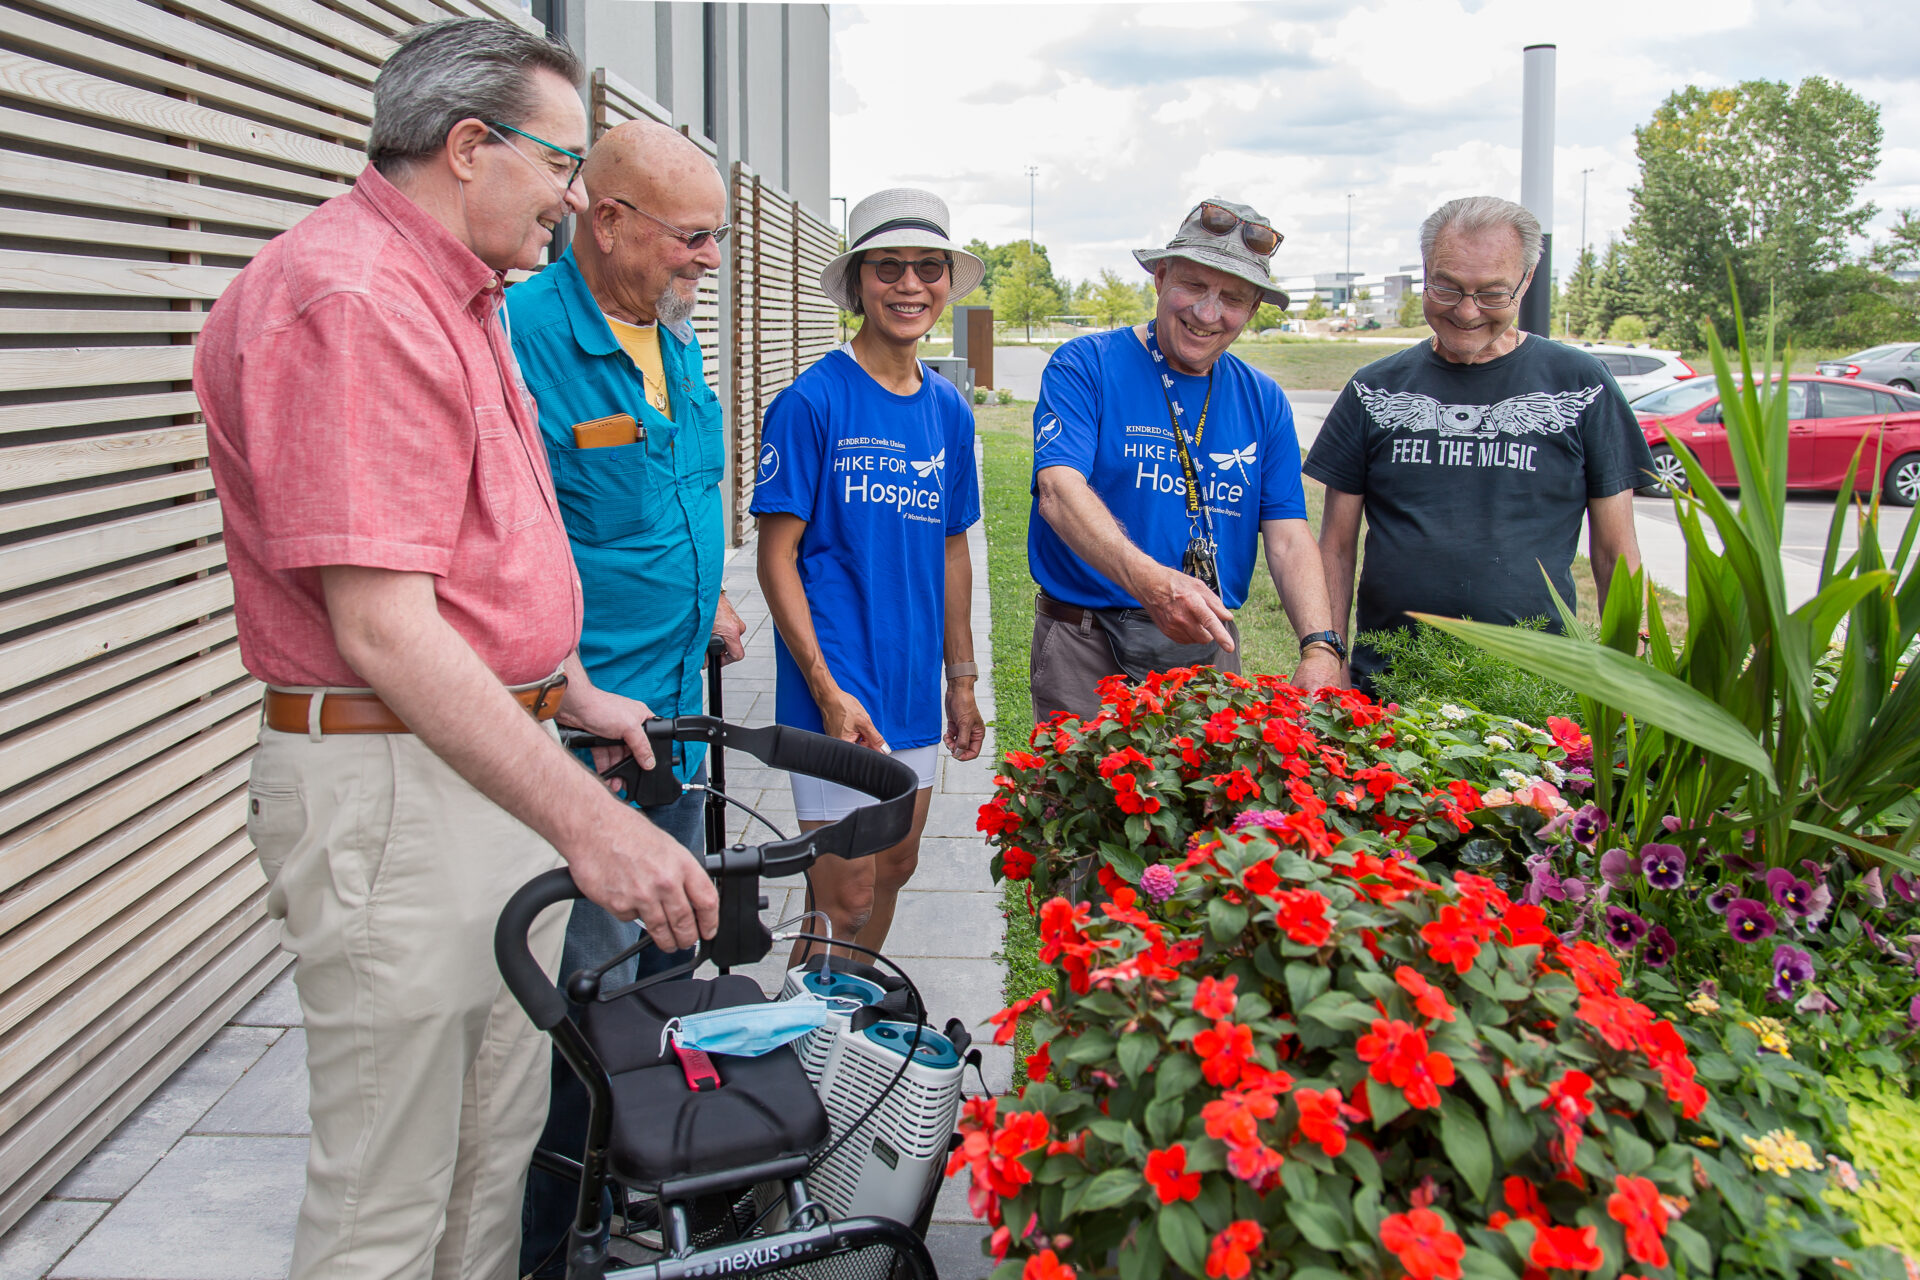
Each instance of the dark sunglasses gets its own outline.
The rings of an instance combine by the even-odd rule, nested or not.
[[[1218,204],[1203,202],[1188,218],[1197,217],[1202,228],[1215,236],[1225,236],[1238,227],[1243,241],[1252,252],[1263,257],[1271,256],[1284,239],[1283,235],[1267,225],[1249,220]]]
[[[730,223],[712,229],[689,232],[672,224],[618,196],[608,196],[607,198],[638,214],[649,219],[670,232],[691,251],[698,251],[710,240],[716,243],[724,243],[731,229]]]
[[[920,281],[929,284],[939,282],[952,268],[952,257],[921,259],[910,264],[895,258],[863,259],[862,265],[872,267],[878,280],[883,283],[891,284],[900,281],[910,265]]]

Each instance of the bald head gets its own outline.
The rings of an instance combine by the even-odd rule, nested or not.
[[[690,248],[687,237],[720,228],[727,222],[727,188],[714,164],[699,147],[677,131],[651,121],[631,121],[611,130],[594,143],[583,171],[589,205],[587,234],[576,239],[575,258],[590,289],[606,314],[634,323],[678,323],[692,313],[700,277],[719,268],[722,250],[711,234]]]
[[[715,165],[696,144],[676,130],[653,121],[635,119],[615,127],[594,143],[582,173],[590,202],[598,203],[604,197],[622,197],[673,222],[661,207],[677,200],[694,199],[704,205],[717,200],[724,206],[725,189]]]

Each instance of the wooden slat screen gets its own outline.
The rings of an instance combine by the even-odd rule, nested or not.
[[[260,245],[348,186],[363,166],[373,79],[395,36],[419,21],[478,13],[539,27],[509,0],[0,0],[0,1233],[6,1230],[285,963],[244,828],[246,769],[257,724],[258,687],[242,669],[191,369],[192,344],[211,303]]]
[[[775,396],[836,344],[837,310],[819,290],[819,273],[840,250],[839,233],[743,164],[733,165],[733,257],[729,281],[733,302],[733,509],[731,516],[736,539],[748,527],[764,414]]]
[[[671,127],[677,127],[711,157],[716,152],[712,142],[686,125],[676,125],[673,114],[650,97],[605,68],[598,68],[592,73],[590,110],[592,133],[594,141],[611,128],[634,119],[649,119]],[[695,311],[691,322],[701,345],[704,371],[709,386],[716,386],[721,364],[719,322],[719,281],[710,273],[697,287]]]

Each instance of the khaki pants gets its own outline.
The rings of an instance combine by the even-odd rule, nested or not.
[[[1037,611],[1030,653],[1030,688],[1035,724],[1062,710],[1089,720],[1100,710],[1099,682],[1111,675],[1122,674],[1105,631],[1089,614],[1077,625],[1062,622]],[[1236,647],[1232,653],[1221,652],[1217,665],[1220,669],[1237,673],[1241,668],[1238,626],[1230,620],[1227,625]]]
[[[516,1274],[523,1180],[547,1106],[549,1049],[501,981],[491,946],[497,916],[514,889],[562,861],[545,841],[473,789],[413,735],[332,735],[317,739],[262,728],[249,786],[248,828],[269,883],[269,911],[283,920],[306,1028],[312,1134],[292,1262],[293,1279],[509,1280]],[[534,927],[532,950],[551,974],[558,963],[568,911],[554,908]]]

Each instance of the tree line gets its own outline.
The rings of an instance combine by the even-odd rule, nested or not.
[[[1920,336],[1920,287],[1895,275],[1920,263],[1920,212],[1901,209],[1892,232],[1860,254],[1852,249],[1879,210],[1858,195],[1878,167],[1882,135],[1878,105],[1820,76],[1794,86],[1758,79],[1727,88],[1686,87],[1671,94],[1635,134],[1641,181],[1632,189],[1632,217],[1623,237],[1599,253],[1584,247],[1559,291],[1554,314],[1575,335],[1697,349],[1710,326],[1728,344],[1734,337],[1732,296],[1750,319],[1773,314],[1782,336],[1803,347],[1851,347]]]

